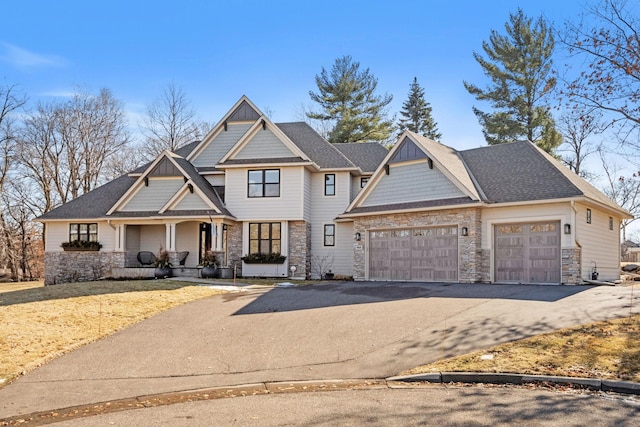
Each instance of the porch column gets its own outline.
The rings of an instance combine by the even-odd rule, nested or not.
[[[223,227],[222,223],[217,223],[215,224],[214,225],[216,234],[215,235],[215,252],[219,252],[223,251]]]
[[[116,241],[115,247],[115,251],[125,251],[126,245],[126,225],[122,224],[118,224],[115,231],[116,236],[115,243]]]
[[[165,245],[165,249],[170,252],[175,252],[176,250],[175,232],[176,228],[176,224],[174,223],[169,223],[165,224],[166,228]]]

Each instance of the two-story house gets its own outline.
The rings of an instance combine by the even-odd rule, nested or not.
[[[306,278],[329,272],[345,276],[353,275],[353,227],[351,223],[334,221],[351,202],[389,151],[378,143],[331,145],[305,123],[273,123],[244,95],[215,126],[203,140],[183,147],[174,152],[164,152],[151,163],[90,192],[40,217],[46,228],[45,280],[48,284],[117,275],[135,275],[132,269],[140,266],[136,255],[142,251],[156,253],[163,249],[169,251],[177,267],[180,254],[187,254],[182,266],[183,272],[198,265],[207,250],[215,251],[221,265],[232,266],[245,276],[291,277]],[[253,253],[281,253],[287,257],[283,264],[245,264],[240,258]],[[60,243],[74,240],[99,241],[102,247],[98,252],[63,251]]]
[[[526,283],[580,283],[594,279],[614,280],[620,277],[620,221],[632,216],[605,195],[528,140],[459,151],[406,130],[390,151],[376,143],[330,144],[305,123],[272,123],[246,96],[241,98],[203,140],[160,155],[154,161],[39,217],[46,227],[45,283],[50,284],[109,276],[131,276],[141,271],[139,254],[168,250],[180,275],[194,272],[208,250],[214,251],[221,265],[234,267],[243,276],[317,278],[328,272],[361,280]],[[102,248],[95,252],[64,251],[60,243],[73,240],[100,241]],[[242,261],[246,255],[280,253],[287,257],[282,264],[253,264]]]

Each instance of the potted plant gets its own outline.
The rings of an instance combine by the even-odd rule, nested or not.
[[[155,268],[154,275],[157,278],[162,278],[171,277],[172,273],[172,265],[169,252],[166,250],[161,249],[156,257],[154,264]]]
[[[208,250],[203,257],[201,263],[202,266],[201,275],[204,278],[219,278],[219,273],[218,266],[216,257],[214,252]]]
[[[99,251],[102,246],[99,242],[95,241],[77,240],[67,242],[63,242],[61,245],[64,251]]]

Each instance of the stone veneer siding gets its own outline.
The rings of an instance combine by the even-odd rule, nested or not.
[[[66,283],[97,280],[97,279],[111,276],[111,267],[124,267],[125,263],[125,252],[83,251],[67,251],[65,252],[45,252],[45,285],[52,285]]]
[[[243,256],[242,251],[242,223],[240,222],[232,225],[228,223],[227,227],[227,263],[229,267],[236,267],[238,276],[241,277],[242,262],[241,257]]]
[[[458,225],[458,266],[459,270],[458,281],[464,283],[473,283],[487,281],[484,272],[485,268],[481,246],[481,208],[468,208],[468,209],[421,212],[401,213],[360,217],[354,218],[354,232],[359,232],[364,237],[371,230],[411,228],[446,225]],[[366,258],[365,253],[365,244],[354,247],[354,278],[360,280],[365,279]],[[461,227],[468,227],[468,236],[462,236]]]
[[[296,266],[295,277],[309,279],[311,267],[311,223],[304,221],[289,221],[289,258],[288,256],[289,266]]]
[[[561,279],[563,284],[577,284],[582,281],[581,274],[581,248],[578,247],[574,248],[562,248],[562,275]]]

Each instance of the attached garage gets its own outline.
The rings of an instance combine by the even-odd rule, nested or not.
[[[392,230],[370,231],[368,240],[369,248],[369,280],[376,280],[458,281],[458,226],[442,226],[440,227],[430,227]]]
[[[561,283],[561,253],[560,222],[539,222],[541,223],[501,224],[494,226],[494,242],[495,246],[494,269],[495,282],[502,283]]]

